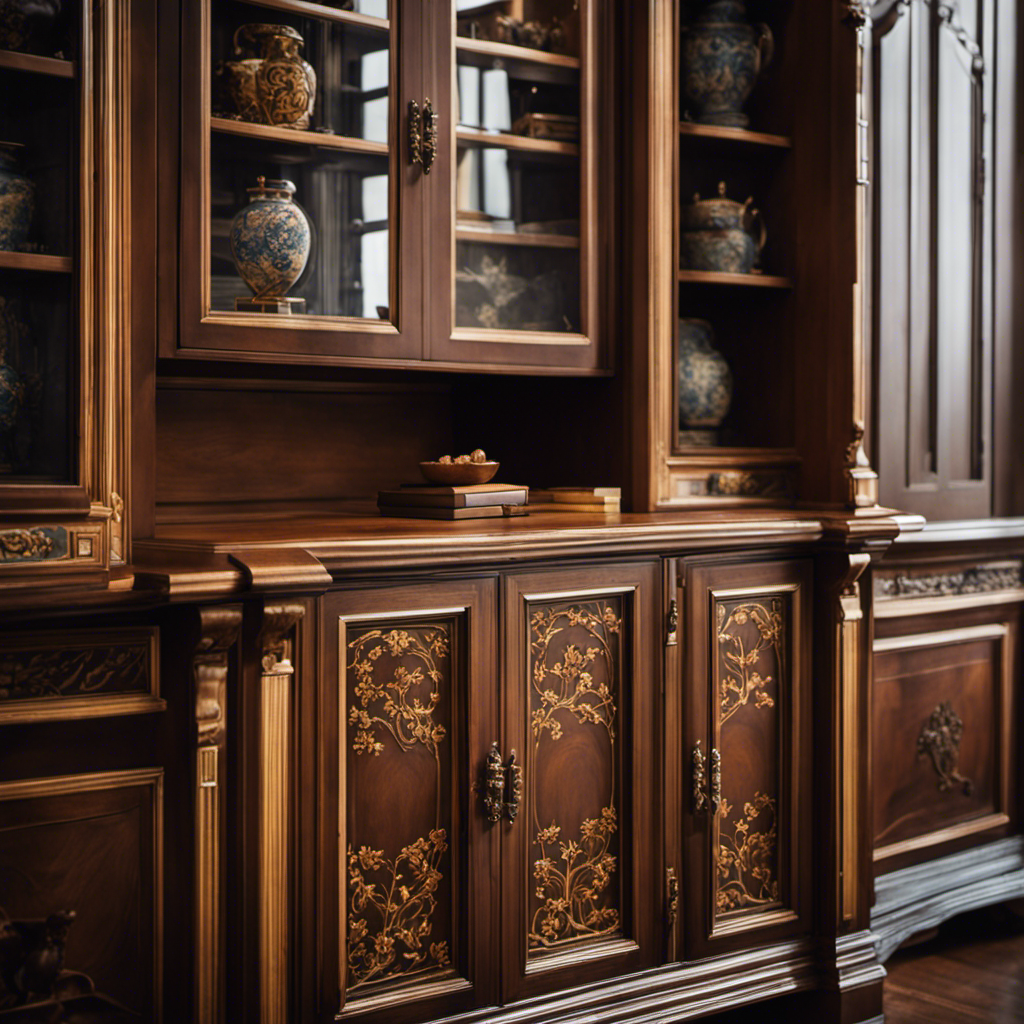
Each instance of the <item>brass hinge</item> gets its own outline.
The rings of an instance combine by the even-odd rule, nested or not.
[[[669,929],[674,927],[678,918],[679,902],[679,881],[674,867],[668,867],[666,873],[666,924]]]
[[[670,602],[666,618],[666,646],[677,644],[678,621],[679,617],[677,600],[673,598]]]

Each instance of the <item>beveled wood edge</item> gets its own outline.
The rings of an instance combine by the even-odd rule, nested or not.
[[[967,544],[1003,540],[1024,540],[1024,517],[941,521],[927,522],[920,531],[899,537],[900,544]]]
[[[897,842],[877,848],[873,851],[873,859],[875,863],[905,853],[935,846],[971,835],[1001,827],[1009,823],[1011,819],[1007,813],[996,812]]]
[[[873,644],[873,652],[877,654],[887,652],[965,643],[978,640],[1005,640],[1009,633],[1009,625],[1005,623],[988,623],[980,625],[876,639]]]
[[[926,598],[884,599],[875,598],[874,611],[874,619],[904,618],[924,614],[931,614],[1008,604],[1024,603],[1024,589],[1012,589],[1004,592],[954,595]]]

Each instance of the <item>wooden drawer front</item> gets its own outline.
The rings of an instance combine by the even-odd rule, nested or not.
[[[98,634],[93,631],[62,631],[0,635],[0,724],[86,718],[160,711],[167,705],[159,696],[158,665],[158,630],[154,627],[139,627]]]
[[[877,640],[874,647],[875,657],[872,720],[873,725],[875,861],[1006,824],[1009,751],[1007,732],[1010,725],[1009,624],[994,624]]]
[[[0,783],[0,935],[41,933],[27,952],[40,951],[49,934],[58,948],[64,946],[64,970],[82,974],[56,982],[64,1007],[52,1000],[17,1019],[161,1020],[162,929],[161,925],[162,771],[158,768]],[[12,972],[16,989],[33,974],[30,962],[20,979],[9,941],[4,943],[4,967]],[[45,1003],[48,994],[28,996],[29,1003]],[[96,989],[91,996],[82,976],[88,976]]]

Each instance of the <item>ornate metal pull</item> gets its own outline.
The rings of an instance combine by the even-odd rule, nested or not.
[[[499,748],[496,740],[486,758],[485,766],[484,805],[488,821],[492,823],[500,822],[504,805],[505,773]]]
[[[721,755],[717,748],[713,748],[711,752],[711,784],[710,791],[712,812],[717,815],[722,802]]]
[[[693,810],[695,814],[708,810],[708,799],[705,791],[706,777],[706,760],[701,747],[701,741],[698,740],[693,749],[691,761],[692,767],[692,788]]]
[[[410,100],[408,107],[408,139],[410,164],[423,164],[422,116],[419,105],[415,100]]]
[[[510,823],[515,821],[521,806],[523,786],[523,767],[516,762],[516,752],[512,749],[507,767],[510,778],[509,785],[509,798],[504,805],[505,816]]]
[[[426,97],[423,109],[422,132],[423,138],[421,163],[424,174],[429,174],[437,153],[437,115],[433,109],[431,99]]]
[[[672,928],[676,923],[678,915],[679,905],[679,881],[674,867],[667,867],[667,894],[666,923],[668,928]]]

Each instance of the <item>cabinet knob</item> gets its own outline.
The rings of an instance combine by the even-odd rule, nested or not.
[[[711,752],[711,806],[713,814],[717,815],[721,806],[722,798],[721,753],[714,747]]]
[[[705,791],[706,781],[706,760],[701,747],[701,742],[699,739],[693,748],[691,760],[692,774],[692,790],[693,812],[697,814],[706,811],[709,805],[707,795]]]
[[[523,788],[523,768],[516,760],[516,752],[512,749],[507,767],[509,775],[509,798],[504,805],[505,815],[510,823],[514,822],[518,814],[521,804]]]
[[[411,100],[408,106],[408,136],[409,160],[412,165],[420,165],[424,174],[429,174],[437,154],[437,123],[438,117],[428,96],[421,110],[417,101]]]
[[[496,823],[500,821],[503,813],[504,803],[505,773],[501,754],[496,740],[492,745],[485,762],[484,804],[487,820],[491,823]]]

